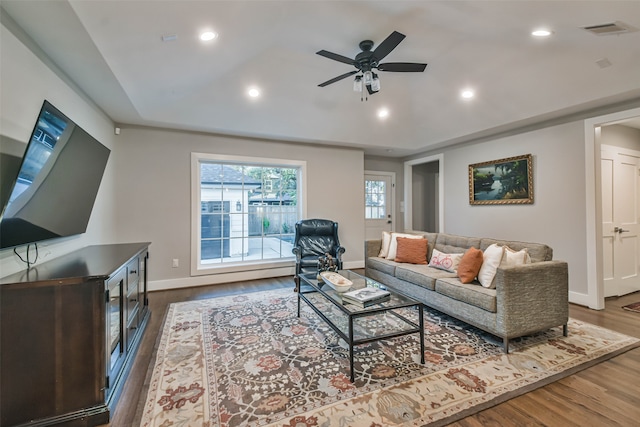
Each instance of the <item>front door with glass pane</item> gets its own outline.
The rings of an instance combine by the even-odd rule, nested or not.
[[[365,237],[367,240],[372,239],[380,239],[383,231],[393,231],[392,195],[393,191],[393,174],[371,174],[367,173],[365,176]]]

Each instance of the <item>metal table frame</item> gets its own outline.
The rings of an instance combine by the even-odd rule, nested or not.
[[[347,343],[349,348],[350,380],[354,383],[354,346],[375,341],[416,333],[420,334],[420,342],[421,364],[425,364],[424,353],[424,320],[423,305],[418,301],[390,290],[389,291],[393,296],[393,300],[376,304],[362,309],[351,305],[344,305],[341,300],[340,295],[328,285],[318,281],[315,274],[300,275],[301,285],[298,291],[298,301],[297,316],[300,318],[301,300],[305,301],[310,308],[319,316]],[[355,339],[353,325],[356,318],[370,316],[386,312],[393,314],[412,328],[406,330],[378,335],[362,339]],[[321,295],[341,311],[348,316],[348,333],[346,334],[325,315],[306,295],[312,293]],[[419,322],[417,324],[398,313],[394,310],[407,307],[416,307],[418,311]],[[361,279],[368,285],[374,284],[384,288],[382,284],[353,272],[347,270],[337,272],[346,276]]]

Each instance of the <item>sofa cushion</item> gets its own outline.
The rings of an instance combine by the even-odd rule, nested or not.
[[[416,264],[427,264],[427,254],[428,242],[425,238],[419,239],[414,239],[401,237],[397,237],[397,250],[395,260],[394,262]]]
[[[442,233],[438,233],[435,244],[435,248],[444,253],[463,253],[470,247],[480,248],[481,238],[467,237]]]
[[[458,266],[457,274],[463,284],[472,283],[478,275],[484,259],[482,251],[474,247],[470,247],[463,255]]]
[[[396,266],[399,265],[393,261],[378,257],[370,257],[367,262],[367,267],[373,269],[377,270],[390,275],[393,276],[395,275]]]
[[[484,251],[486,248],[495,243],[501,246],[507,246],[516,251],[519,251],[526,248],[532,262],[551,261],[553,258],[553,252],[552,248],[544,244],[536,243],[531,243],[515,241],[505,241],[488,238],[481,239],[480,249]]]
[[[485,288],[476,284],[462,284],[458,278],[441,278],[436,280],[435,287],[436,292],[449,297],[494,313],[497,311],[496,290]]]
[[[438,278],[452,278],[457,276],[453,273],[423,265],[401,264],[396,267],[395,276],[396,278],[425,288],[431,290],[435,290],[435,283]]]

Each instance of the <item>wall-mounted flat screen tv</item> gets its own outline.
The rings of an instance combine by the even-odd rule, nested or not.
[[[4,204],[0,220],[0,248],[8,248],[50,239],[75,235],[85,233],[110,153],[108,149],[48,102],[44,101],[29,141],[23,155],[19,170],[10,177],[2,175],[2,180],[10,179],[10,185],[3,181],[2,188],[9,189],[2,198]]]

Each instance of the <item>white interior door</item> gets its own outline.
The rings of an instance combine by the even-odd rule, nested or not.
[[[392,173],[386,174],[371,172],[365,172],[365,239],[380,239],[383,231],[390,231],[394,230],[393,223],[394,214],[393,210],[394,192],[394,177]]]
[[[640,152],[603,145],[601,149],[602,207],[603,263],[604,297],[624,295],[640,290],[640,226],[638,221],[640,213]]]

